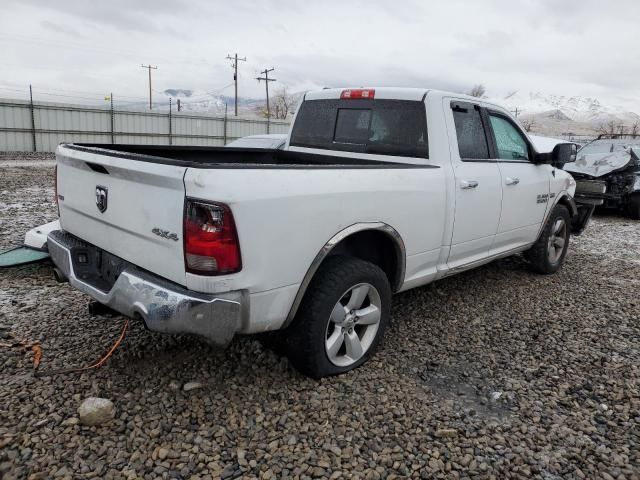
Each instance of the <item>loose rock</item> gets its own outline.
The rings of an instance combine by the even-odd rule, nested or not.
[[[451,438],[457,436],[457,431],[454,429],[440,429],[435,431],[435,436],[438,438]]]
[[[79,419],[82,424],[90,426],[101,425],[109,422],[115,417],[115,406],[109,399],[94,397],[89,397],[83,401],[78,410]]]
[[[186,392],[202,388],[203,384],[199,382],[192,381],[184,384],[183,389]]]

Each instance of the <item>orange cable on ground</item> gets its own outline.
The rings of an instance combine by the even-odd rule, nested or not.
[[[34,367],[36,370],[39,366],[41,361],[42,355],[42,349],[40,345],[38,344],[32,344],[31,349],[34,353],[34,360],[33,358]]]
[[[125,319],[122,331],[119,337],[107,353],[99,360],[93,364],[85,367],[53,370],[43,372],[39,372],[38,368],[40,364],[40,359],[42,355],[41,351],[38,346],[39,353],[34,349],[35,354],[34,363],[35,369],[34,376],[46,376],[50,375],[71,373],[80,372],[100,367],[108,360],[125,338],[129,323],[129,319]]]

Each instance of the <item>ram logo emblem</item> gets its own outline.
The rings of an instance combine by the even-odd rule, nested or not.
[[[105,212],[108,206],[108,191],[107,187],[97,185],[95,189],[96,195],[96,205],[98,209],[101,213]]]

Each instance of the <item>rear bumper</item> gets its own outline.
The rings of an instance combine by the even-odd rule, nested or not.
[[[47,242],[51,258],[57,268],[68,280],[71,285],[99,302],[124,315],[132,318],[141,317],[148,329],[165,333],[198,335],[219,346],[226,346],[241,326],[246,306],[246,295],[241,291],[236,291],[213,295],[194,292],[174,283],[130,265],[125,266],[109,290],[105,291],[92,284],[91,278],[79,278],[74,270],[73,254],[75,249],[85,249],[92,246],[68,233],[57,230],[50,233]]]

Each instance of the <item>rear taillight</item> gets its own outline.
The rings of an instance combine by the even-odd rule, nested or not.
[[[218,275],[234,273],[240,271],[242,266],[238,238],[234,220],[231,210],[227,205],[218,203],[209,203],[187,198],[185,206],[183,235],[184,241],[184,247],[185,265],[187,272],[203,275]]]
[[[375,95],[375,89],[346,89],[341,92],[341,99],[374,99]]]

